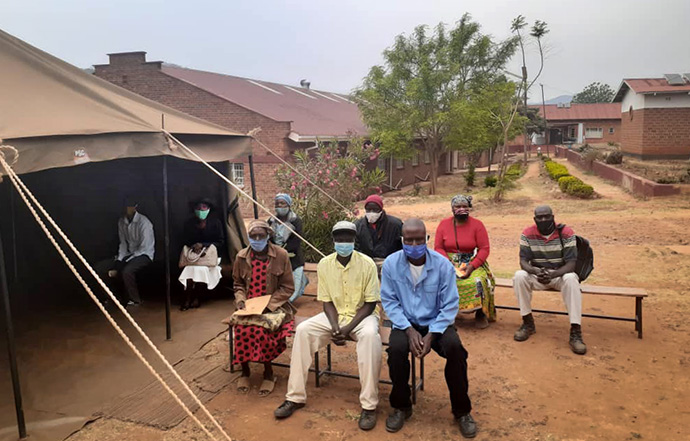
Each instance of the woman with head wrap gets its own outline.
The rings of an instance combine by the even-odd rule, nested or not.
[[[186,248],[182,252],[188,251],[196,255],[204,256],[211,247],[215,247],[215,253],[219,256],[224,254],[225,235],[223,225],[219,218],[210,214],[213,210],[213,205],[210,200],[203,198],[192,203],[194,214],[185,224],[183,231],[183,243]],[[180,282],[185,286],[184,296],[181,303],[180,310],[184,311],[190,308],[198,308],[200,304],[199,294],[217,286],[221,278],[219,262],[217,266],[208,266],[190,265],[184,266],[182,273],[179,278]]]
[[[271,362],[286,350],[286,338],[294,327],[294,309],[288,300],[294,291],[291,266],[287,251],[269,242],[272,230],[266,221],[260,220],[251,221],[247,229],[250,245],[238,253],[233,266],[233,277],[236,309],[245,310],[247,300],[263,296],[269,296],[268,304],[263,312],[254,316],[254,324],[235,324],[233,328],[234,332],[234,361],[241,364],[242,374],[238,381],[238,391],[245,393],[250,390],[250,362],[264,363],[263,381],[259,389],[259,396],[269,395],[275,387],[276,377],[274,377]],[[277,319],[279,323],[270,323]]]
[[[435,237],[435,250],[449,258],[456,268],[458,289],[460,301],[460,312],[468,313],[475,312],[476,326],[481,329],[488,327],[490,321],[495,321],[496,315],[494,300],[494,279],[487,262],[490,251],[489,239],[487,231],[482,222],[470,215],[472,208],[472,196],[458,195],[451,200],[452,216],[442,220],[437,229]]]
[[[268,222],[273,232],[271,240],[274,244],[285,249],[288,253],[292,269],[295,289],[289,300],[293,302],[303,294],[306,286],[309,282],[304,272],[304,259],[301,244],[301,240],[293,231],[300,235],[303,235],[303,225],[302,221],[299,217],[292,209],[292,199],[288,194],[280,193],[275,196],[274,208],[275,206],[275,216],[271,217]]]

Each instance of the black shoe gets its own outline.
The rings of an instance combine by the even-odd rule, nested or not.
[[[580,326],[572,325],[570,332],[570,337],[569,342],[571,349],[575,354],[582,355],[586,354],[587,348],[584,342],[583,343],[581,328]]]
[[[477,430],[476,424],[471,415],[472,414],[468,414],[458,418],[458,422],[462,436],[466,438],[475,438]]]
[[[386,431],[393,433],[397,432],[402,429],[405,420],[409,419],[412,415],[412,407],[407,409],[394,409],[394,411],[386,420]]]
[[[295,411],[305,406],[305,403],[296,403],[287,400],[277,408],[274,412],[274,416],[278,419],[282,419],[290,417]]]
[[[368,410],[362,409],[358,424],[360,429],[365,431],[372,430],[376,425],[377,419],[376,410]]]
[[[519,329],[515,332],[514,336],[514,340],[519,342],[526,341],[529,337],[531,335],[536,333],[536,329],[532,314],[529,314],[522,317],[523,322]]]

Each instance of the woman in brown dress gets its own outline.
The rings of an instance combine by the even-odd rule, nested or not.
[[[245,309],[245,301],[260,296],[271,296],[270,300],[263,314],[273,317],[282,317],[282,322],[276,331],[272,331],[266,327],[255,325],[234,325],[235,339],[234,360],[241,364],[242,373],[238,383],[238,390],[245,393],[249,391],[250,362],[264,363],[263,381],[259,390],[259,395],[264,396],[273,391],[276,379],[273,374],[272,363],[287,347],[286,338],[294,328],[294,308],[288,301],[294,290],[291,266],[289,256],[285,250],[269,242],[269,236],[272,230],[266,221],[254,220],[248,226],[250,246],[240,251],[234,261],[233,276],[236,306],[238,310]]]

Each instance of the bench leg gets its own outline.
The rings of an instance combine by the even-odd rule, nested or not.
[[[424,391],[424,358],[420,359],[420,390],[423,391]]]
[[[321,374],[319,366],[319,353],[317,350],[314,354],[314,358],[315,376],[315,387],[320,387],[320,374]]]
[[[415,405],[416,403],[417,388],[416,371],[416,361],[414,356],[411,351],[410,353],[411,369],[411,386],[412,384],[411,390],[412,388],[411,396],[412,404]]]
[[[328,371],[332,371],[332,363],[331,346],[332,345],[328,344],[326,349],[327,353],[327,369]]]
[[[643,326],[642,315],[642,303],[643,297],[636,297],[636,301],[635,316],[636,317],[635,328],[638,333],[638,338],[641,339],[643,338],[643,331],[642,324]]]
[[[228,332],[229,348],[229,369],[230,373],[234,373],[234,344],[233,327],[229,326]]]

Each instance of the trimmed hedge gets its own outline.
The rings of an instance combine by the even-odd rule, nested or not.
[[[583,198],[590,198],[594,193],[593,187],[585,183],[578,178],[573,176],[566,176],[559,178],[558,183],[560,188],[562,192],[576,197]]]
[[[513,163],[507,170],[505,174],[508,179],[515,180],[519,178],[522,174],[522,168],[521,163]]]
[[[553,161],[545,161],[544,164],[545,168],[551,179],[556,180],[556,181],[562,177],[570,175],[566,167],[560,164]]]
[[[484,180],[484,186],[487,187],[496,187],[498,179],[496,175],[488,175],[490,176],[486,176]]]

